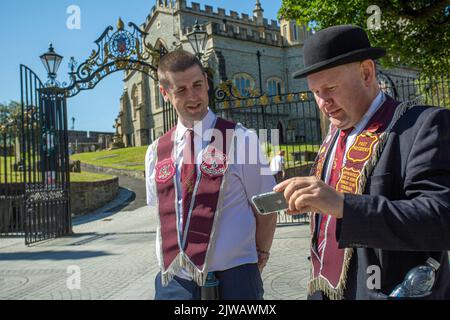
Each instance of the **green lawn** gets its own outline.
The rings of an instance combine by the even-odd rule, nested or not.
[[[75,173],[71,172],[73,173],[70,173],[70,178],[71,182],[87,182],[102,181],[109,180],[114,178],[114,176],[105,174],[89,173],[90,172]],[[12,176],[8,175],[7,180],[8,183],[14,182],[13,183],[21,182],[23,181],[23,177],[21,176],[19,172],[13,172]],[[5,181],[4,172],[2,171],[0,175],[0,183],[4,183]]]
[[[294,154],[308,152],[313,153],[314,157],[320,148],[320,145],[306,144],[292,144],[290,145],[279,145],[277,150],[281,150],[285,151],[285,167],[286,169],[290,168],[294,168],[300,166],[313,162],[312,159],[298,160],[302,157],[295,158]],[[274,148],[270,145],[265,147],[264,148],[264,152],[268,156],[269,162],[275,155]]]
[[[120,169],[137,170],[143,171],[144,169],[145,154],[147,150],[147,145],[142,147],[138,147],[118,149],[109,151],[105,151],[88,153],[83,153],[71,156],[71,158],[75,160],[79,160],[83,163],[92,164],[98,166],[114,168]],[[288,168],[304,164],[307,162],[295,161],[293,153],[308,151],[316,153],[320,147],[319,145],[305,144],[294,144],[290,145],[280,145],[279,149],[285,151],[285,155],[286,163]],[[270,145],[263,148],[270,161],[270,159],[274,156],[274,148]]]
[[[103,181],[110,180],[116,177],[114,176],[106,174],[91,173],[89,172],[73,173],[74,172],[70,173],[70,181],[73,182],[84,182]]]
[[[76,160],[80,160],[81,162],[98,166],[122,169],[144,171],[144,166],[145,154],[147,150],[147,146],[139,147],[125,148],[107,151],[91,152],[72,155],[71,159]],[[295,144],[291,145],[280,145],[279,149],[285,151],[286,168],[296,167],[307,163],[307,161],[301,161],[293,159],[295,153],[307,151],[316,153],[320,147],[319,145],[305,144]],[[262,148],[270,160],[274,155],[274,148],[270,145]],[[0,157],[0,172],[4,172],[4,164],[5,158]],[[8,166],[14,161],[7,157],[7,164]]]
[[[299,152],[307,151],[316,153],[319,151],[320,145],[306,144],[291,144],[289,145],[279,145],[278,148],[280,150],[284,150],[285,152],[285,157],[289,157],[292,153]],[[274,155],[274,149],[272,145],[267,146],[269,147],[266,146],[264,151],[269,158],[273,157]]]
[[[74,160],[79,160],[83,163],[92,164],[98,166],[120,169],[137,170],[144,171],[144,167],[145,155],[148,146],[142,146],[144,147],[125,148],[108,151],[103,151],[77,154],[70,157]]]
[[[8,182],[20,182],[24,180],[22,176],[23,172],[19,172],[13,171],[11,175],[11,172],[16,161],[14,157],[0,157],[0,183],[5,183],[5,171],[8,172],[7,179]],[[71,181],[76,182],[99,181],[108,180],[114,177],[111,175],[84,172],[80,173],[71,173]],[[5,168],[5,163],[6,165],[6,171]],[[36,174],[39,175],[39,173]]]

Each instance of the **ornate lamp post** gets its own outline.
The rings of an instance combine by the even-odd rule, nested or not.
[[[73,97],[82,91],[92,89],[106,76],[120,70],[132,70],[142,72],[157,81],[157,61],[161,53],[146,40],[149,34],[133,23],[129,23],[130,30],[125,29],[123,21],[119,20],[116,32],[112,26],[108,26],[100,37],[95,42],[97,47],[84,62],[78,65],[72,57],[69,64],[69,82],[57,82],[57,73],[63,59],[55,50],[51,43],[47,53],[41,54],[40,58],[48,74],[48,81],[44,84],[32,70],[24,65],[20,65],[21,93],[22,108],[22,141],[20,151],[24,160],[23,167],[23,178],[26,186],[24,212],[34,220],[44,216],[42,223],[34,224],[23,223],[26,244],[71,233],[70,183],[67,106],[67,98]]]
[[[57,72],[60,65],[64,57],[60,55],[55,52],[53,47],[50,43],[49,51],[46,53],[40,56],[40,58],[48,74],[48,80],[46,84],[48,87],[58,86],[58,82],[56,80]]]
[[[197,19],[196,21],[192,31],[186,35],[187,38],[199,60],[201,61],[204,54],[208,36],[206,31],[202,30],[199,24]]]

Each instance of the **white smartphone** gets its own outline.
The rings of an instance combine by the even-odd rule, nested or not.
[[[270,192],[262,194],[253,196],[251,200],[253,205],[259,214],[263,215],[281,211],[288,209],[288,205],[286,201],[283,193],[275,192]]]

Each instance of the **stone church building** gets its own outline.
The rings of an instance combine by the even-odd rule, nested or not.
[[[231,80],[243,96],[250,90],[261,90],[271,95],[307,90],[306,81],[292,79],[292,71],[301,68],[301,48],[305,39],[309,33],[306,28],[298,26],[291,22],[283,21],[279,24],[276,20],[268,21],[264,16],[264,11],[259,0],[256,1],[253,15],[232,11],[228,13],[222,8],[215,9],[207,5],[202,8],[195,1],[188,7],[185,0],[157,0],[142,27],[145,32],[149,33],[148,40],[156,49],[171,51],[181,46],[184,50],[195,52],[185,36],[191,32],[196,20],[208,34],[204,59],[211,85],[216,88],[222,81]],[[144,74],[134,71],[125,73],[124,81],[125,85],[123,94],[120,100],[120,110],[118,120],[118,130],[122,137],[125,146],[145,146],[163,134],[162,104],[157,83]]]
[[[194,52],[186,36],[190,32],[197,21],[207,33],[207,43],[202,60],[206,68],[210,82],[210,87],[218,87],[221,82],[230,80],[242,95],[248,94],[249,90],[257,90],[272,95],[305,91],[308,90],[305,79],[297,80],[292,78],[292,73],[302,67],[302,47],[305,39],[311,35],[305,26],[299,26],[290,21],[268,21],[264,16],[264,10],[259,0],[255,0],[255,5],[252,15],[232,11],[228,13],[223,9],[206,5],[202,9],[198,3],[192,2],[190,8],[185,0],[156,0],[156,4],[151,10],[141,28],[148,33],[147,40],[153,47],[161,52],[171,51],[181,47],[185,50]],[[124,78],[124,91],[120,100],[120,111],[116,123],[117,131],[125,146],[146,146],[164,133],[163,116],[163,101],[159,93],[158,84],[145,74],[134,71],[126,71]]]

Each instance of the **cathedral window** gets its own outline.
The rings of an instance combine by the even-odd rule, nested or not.
[[[293,35],[293,39],[294,41],[298,41],[298,31],[297,26],[294,22],[292,25]]]
[[[237,73],[233,78],[233,82],[241,96],[249,96],[251,91],[254,87],[255,82],[253,78],[249,75],[244,73]]]
[[[132,111],[133,118],[131,119],[135,120],[137,116],[137,110],[139,107],[139,90],[137,85],[133,85],[131,97],[132,101],[132,107],[133,113]]]
[[[281,95],[283,93],[283,89],[282,80],[276,77],[272,77],[268,79],[267,84],[267,89],[269,96],[277,95]]]

